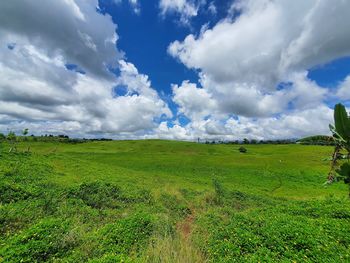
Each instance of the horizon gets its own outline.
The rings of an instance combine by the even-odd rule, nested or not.
[[[48,138],[72,140],[85,141],[169,141],[188,142],[206,144],[213,144],[211,143],[219,144],[273,144],[279,142],[294,144],[301,140],[325,135],[314,135],[309,137],[297,138],[289,138],[271,139],[261,140],[244,138],[242,139],[230,139],[232,140],[218,138],[218,139],[197,138],[195,139],[180,139],[172,138],[174,139],[150,138],[139,138],[129,139],[125,138],[121,139],[115,139],[107,137],[75,137],[68,134],[32,134],[28,129],[28,134],[24,135],[22,131],[17,133],[10,130],[7,134],[0,132],[0,142],[3,135],[3,140],[9,140],[7,135],[13,132],[16,137],[22,140],[27,138]],[[248,143],[243,142],[248,139]],[[47,141],[50,142],[50,140]]]
[[[350,110],[350,18],[347,14],[350,9],[350,1],[306,1],[210,0],[159,0],[155,1],[135,0],[54,0],[42,2],[13,0],[0,2],[0,132],[14,131],[18,134],[27,127],[32,134],[63,134],[75,138],[109,138],[116,140],[158,139],[183,141],[210,140],[279,140],[305,137],[318,134],[330,135],[328,125],[333,122],[333,108],[336,103],[342,103]]]

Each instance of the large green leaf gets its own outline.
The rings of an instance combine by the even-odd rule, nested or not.
[[[336,172],[340,175],[344,177],[346,177],[350,176],[350,165],[349,163],[346,163],[342,164],[338,170]]]
[[[346,140],[349,140],[350,138],[350,120],[346,111],[345,107],[341,104],[336,104],[338,105],[335,105],[334,115],[335,127],[336,132],[343,138]]]
[[[350,165],[349,163],[346,163],[342,164],[340,168],[337,170],[336,171],[338,174],[344,178],[344,182],[347,184],[350,184]]]

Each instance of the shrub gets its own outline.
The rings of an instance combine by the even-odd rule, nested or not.
[[[120,206],[118,202],[121,198],[121,191],[119,187],[108,183],[104,183],[96,181],[97,182],[85,183],[81,184],[77,189],[72,189],[67,196],[80,199],[86,204],[91,207],[99,209],[106,208],[116,208]]]
[[[252,210],[241,213],[234,212],[224,217],[221,211],[216,213],[212,211],[206,215],[201,235],[206,234],[208,238],[200,245],[207,255],[210,262],[308,262],[348,262],[350,258],[348,251],[350,240],[348,233],[348,213],[335,214],[341,218],[334,218],[333,212],[334,208],[342,210],[346,202],[338,200],[339,204],[333,203],[329,205],[324,202],[316,201],[312,203],[306,202],[287,203],[283,202],[277,205],[266,207],[262,209]],[[318,210],[319,217],[314,217],[312,210]]]
[[[16,202],[21,200],[25,200],[31,197],[33,195],[32,194],[21,187],[17,186],[17,185],[1,183],[0,186],[0,204],[4,204]]]
[[[242,145],[239,149],[239,152],[242,153],[246,153],[247,151],[248,150],[244,147]]]
[[[112,254],[110,253],[127,255],[133,250],[137,251],[145,245],[150,237],[153,231],[153,218],[149,214],[141,213],[137,213],[131,217],[123,219],[113,224],[108,224],[102,229],[100,233],[103,238],[100,249],[105,253]]]
[[[10,240],[10,243],[0,251],[0,258],[3,257],[4,262],[42,262],[47,261],[53,258],[61,257],[76,245],[74,239],[70,242],[64,242],[65,238],[68,233],[69,227],[67,223],[60,220],[49,219],[40,222],[34,225],[26,231],[21,233]]]
[[[146,190],[140,190],[136,192],[130,193],[123,193],[120,187],[113,184],[96,181],[94,182],[84,183],[78,186],[78,188],[72,189],[68,192],[68,197],[81,199],[87,205],[97,209],[112,208],[118,208],[126,204],[133,203],[151,203],[153,199],[150,191]]]

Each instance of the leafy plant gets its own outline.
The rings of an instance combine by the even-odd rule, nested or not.
[[[7,136],[7,140],[10,142],[11,146],[10,150],[9,151],[10,153],[14,151],[18,152],[17,151],[17,138],[16,134],[12,131],[10,131]]]
[[[99,209],[106,208],[116,208],[120,206],[119,202],[122,198],[121,189],[117,186],[107,183],[96,181],[97,182],[85,183],[81,184],[77,189],[72,189],[69,193],[69,197],[80,199],[87,205],[93,208]]]
[[[22,131],[22,135],[24,136],[28,135],[29,129],[27,128]]]
[[[140,250],[147,242],[151,235],[153,231],[154,223],[154,218],[150,215],[146,213],[137,213],[132,216],[118,221],[112,224],[108,224],[100,231],[103,237],[103,241],[101,243],[101,250],[105,253],[121,254],[128,255],[133,249]]]
[[[215,192],[215,201],[217,204],[221,204],[223,200],[224,194],[224,189],[221,183],[215,178],[213,180],[213,184]]]
[[[152,196],[150,192],[145,190],[140,190],[134,193],[127,194],[123,193],[119,186],[111,183],[107,183],[99,181],[93,181],[95,182],[83,183],[76,188],[71,189],[68,194],[68,197],[82,200],[85,204],[93,208],[98,209],[115,208],[119,208],[128,204],[135,203],[152,203]]]
[[[331,166],[331,170],[328,176],[328,183],[331,183],[336,180],[342,179],[345,183],[350,185],[350,165],[349,161],[350,153],[350,118],[347,113],[345,107],[341,104],[336,104],[334,111],[334,125],[329,125],[331,131],[335,142],[335,148],[332,157]],[[343,159],[342,151],[345,150],[345,154],[348,161],[340,165],[339,160]],[[350,190],[349,193],[350,196]]]
[[[244,147],[242,146],[238,149],[240,153],[246,153],[247,151],[248,150]]]
[[[70,250],[74,248],[76,240],[72,240],[69,242],[65,242],[65,238],[69,232],[69,223],[56,219],[45,219],[47,220],[42,220],[38,223],[32,226],[26,231],[12,237],[7,245],[0,249],[0,255],[4,258],[4,262],[46,262],[58,257],[65,255]]]
[[[16,185],[12,184],[0,183],[0,205],[9,203],[16,202],[21,200],[25,200],[31,197],[32,194],[21,187],[19,187]]]

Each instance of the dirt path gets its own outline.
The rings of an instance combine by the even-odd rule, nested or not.
[[[184,248],[184,254],[187,254],[188,256],[184,263],[198,263],[207,262],[205,258],[199,249],[193,244],[192,239],[192,234],[194,229],[194,225],[196,217],[196,211],[192,208],[190,208],[191,213],[185,218],[177,223],[176,228],[182,244],[181,248]]]
[[[183,239],[188,240],[190,239],[192,232],[193,228],[193,224],[195,220],[195,215],[194,210],[191,209],[191,214],[190,214],[183,220],[177,223],[177,228],[178,232]]]

